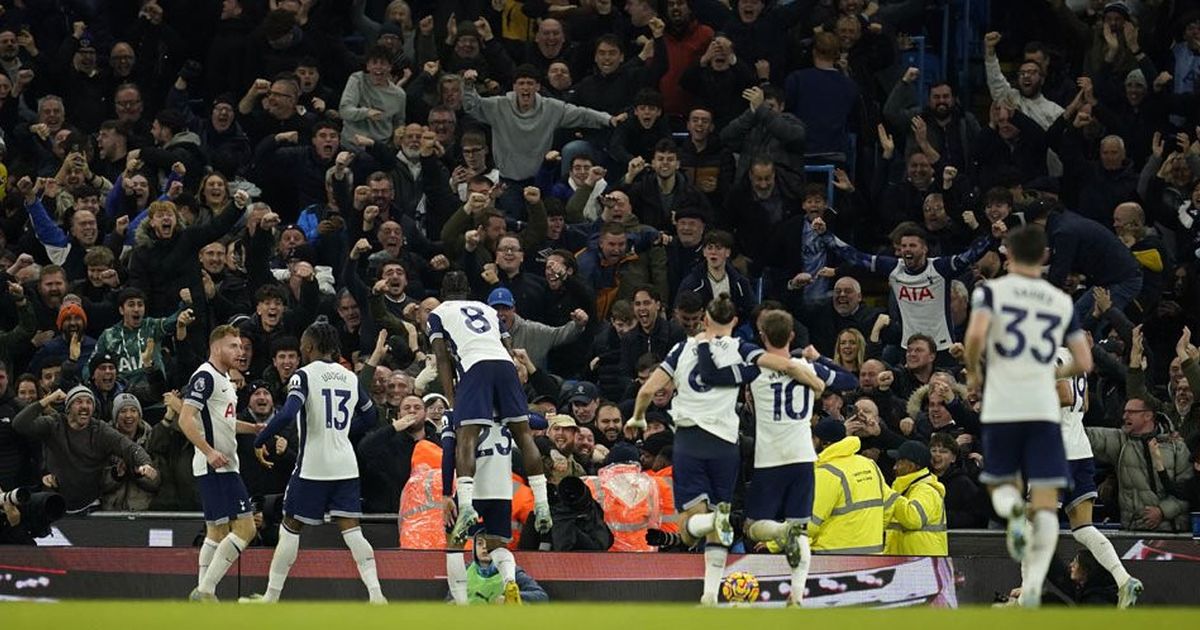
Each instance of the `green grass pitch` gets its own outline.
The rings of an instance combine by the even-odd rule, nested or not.
[[[185,602],[119,602],[0,603],[0,618],[5,629],[72,628],[83,630],[152,628],[156,630],[207,630],[237,627],[262,629],[333,628],[352,630],[395,630],[400,627],[439,628],[481,623],[488,630],[566,627],[576,630],[609,630],[620,627],[709,629],[807,627],[839,629],[880,627],[907,628],[931,628],[935,622],[979,630],[1064,630],[1071,629],[1190,628],[1200,617],[1196,611],[1179,609],[1141,609],[1131,610],[1050,608],[1037,611],[1014,609],[969,608],[954,610],[924,608],[883,610],[849,609],[804,610],[782,609],[704,609],[682,605],[610,604],[553,604],[521,607],[457,608],[442,604],[400,603],[384,606],[336,603],[301,603],[270,605],[196,604]]]

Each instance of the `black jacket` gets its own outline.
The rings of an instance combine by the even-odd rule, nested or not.
[[[370,431],[358,444],[356,449],[360,470],[364,512],[397,514],[402,491],[411,474],[411,458],[417,443],[408,431],[398,433],[389,422]],[[426,421],[424,439],[436,441],[437,437],[432,425]]]
[[[944,500],[948,528],[953,529],[976,528],[985,528],[991,512],[986,491],[970,478],[959,463],[955,462],[938,478],[945,488],[945,496]]]

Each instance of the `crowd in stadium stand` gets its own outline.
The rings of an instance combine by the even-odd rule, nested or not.
[[[104,3],[15,0],[0,6],[0,272],[0,485],[58,491],[71,511],[197,511],[191,446],[177,425],[183,385],[207,356],[207,333],[219,323],[239,326],[246,351],[235,373],[241,420],[264,424],[283,399],[300,360],[298,336],[320,315],[339,327],[343,362],[370,381],[380,425],[356,443],[366,512],[398,514],[438,466],[438,433],[446,409],[425,327],[447,271],[464,270],[476,298],[496,308],[511,335],[550,481],[622,473],[653,479],[664,519],[671,512],[672,390],[656,393],[645,430],[627,427],[637,390],[673,345],[699,330],[707,301],[728,293],[739,309],[738,335],[756,342],[761,312],[784,308],[796,316],[795,352],[854,373],[856,389],[824,392],[813,418],[835,418],[892,480],[896,451],[909,440],[928,446],[916,459],[938,478],[950,529],[988,527],[995,516],[981,484],[980,392],[965,388],[961,344],[975,284],[1004,273],[1003,233],[1026,222],[1044,226],[1051,247],[1046,278],[1076,297],[1076,315],[1091,336],[1097,368],[1087,379],[1086,427],[1097,461],[1097,521],[1131,530],[1190,531],[1189,508],[1200,511],[1200,354],[1189,331],[1200,331],[1200,5],[1190,0],[1009,0],[991,3],[990,15],[963,15],[947,60],[939,58],[944,3],[934,0],[149,0]],[[297,456],[295,429],[276,438],[264,457],[244,435],[240,471],[255,498],[282,494]],[[604,523],[632,517],[582,509],[570,535],[553,535],[555,549],[655,548]],[[747,474],[752,468],[754,413],[746,407],[740,439]],[[513,519],[523,523],[531,507],[519,488]]]

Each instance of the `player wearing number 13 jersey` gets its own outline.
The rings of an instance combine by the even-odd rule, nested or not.
[[[1024,566],[1020,604],[1029,607],[1039,606],[1045,578],[1058,536],[1057,502],[1059,489],[1068,486],[1068,474],[1060,424],[1060,404],[1056,380],[1090,371],[1093,359],[1085,336],[1076,323],[1071,298],[1039,276],[1046,249],[1046,233],[1038,226],[1027,226],[1011,232],[1006,239],[1010,274],[977,287],[966,337],[966,363],[969,387],[980,385],[981,361],[986,355],[986,379],[981,416],[983,426],[984,470],[980,480],[989,485],[996,514],[1007,520],[1009,551]],[[1030,490],[1032,533],[1025,533],[1026,508],[1021,489],[1022,478]],[[1066,341],[1072,360],[1061,366],[1056,365],[1057,350]]]
[[[306,525],[322,525],[327,513],[336,522],[355,561],[372,603],[386,603],[379,584],[372,547],[362,534],[358,519],[361,515],[361,497],[357,461],[350,436],[364,432],[375,424],[377,412],[370,399],[362,389],[355,374],[338,363],[340,335],[332,325],[320,318],[306,329],[301,338],[300,349],[305,364],[291,377],[286,401],[255,439],[255,447],[261,449],[274,434],[291,422],[297,422],[299,441],[296,467],[286,489],[283,508],[284,518],[279,530],[279,539],[270,568],[267,591],[260,601],[277,601],[298,551],[300,530]]]

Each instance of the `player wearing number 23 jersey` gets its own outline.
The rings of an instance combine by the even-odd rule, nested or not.
[[[986,373],[981,420],[984,427],[984,470],[980,480],[990,484],[1014,480],[1023,474],[1030,486],[1066,487],[1067,483],[1066,461],[1060,426],[1060,404],[1055,384],[1058,348],[1066,341],[1083,334],[1076,323],[1070,298],[1047,281],[1018,274],[1012,274],[987,282],[977,288],[973,297],[973,308],[992,314],[985,338]]]

